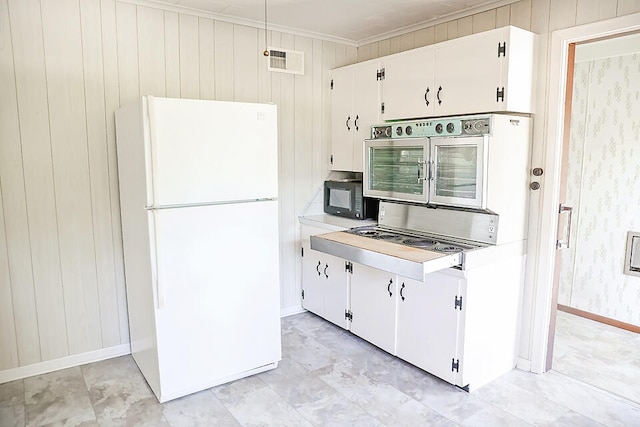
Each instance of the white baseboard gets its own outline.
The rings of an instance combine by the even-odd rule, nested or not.
[[[294,306],[282,309],[281,310],[281,318],[305,312],[306,310],[300,305],[298,306]]]
[[[39,375],[59,370],[120,356],[130,354],[131,352],[130,343],[120,345],[64,357],[56,359],[0,371],[0,384],[37,375]]]
[[[531,372],[531,361],[518,357],[516,359],[516,367],[521,370],[528,372]]]

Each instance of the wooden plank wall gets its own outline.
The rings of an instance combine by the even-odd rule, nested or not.
[[[129,342],[124,281],[113,111],[119,106],[143,95],[275,103],[279,106],[282,308],[292,310],[300,306],[298,217],[328,172],[329,118],[329,69],[355,62],[357,48],[316,39],[270,31],[266,34],[270,45],[305,52],[305,76],[267,72],[264,55],[265,33],[259,29],[112,0],[0,0],[0,215],[0,371],[125,344]]]
[[[267,33],[268,45],[305,51],[305,76],[267,72],[262,54],[266,38],[261,30],[200,17],[110,0],[0,0],[0,209],[0,371],[128,343],[113,110],[143,94],[174,97],[267,102],[279,105],[280,161],[282,308],[294,310],[299,306],[300,268],[298,253],[299,231],[297,217],[329,171],[330,133],[330,93],[327,86],[329,69],[509,24],[542,34],[539,56],[546,59],[548,33],[553,30],[640,11],[638,0],[526,0],[357,48],[277,31]],[[545,81],[546,61],[540,61],[539,79]],[[543,120],[539,120],[535,133],[540,133]]]

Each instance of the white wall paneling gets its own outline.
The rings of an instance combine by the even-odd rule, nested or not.
[[[12,368],[19,365],[16,321],[11,276],[28,287],[30,300],[33,304],[33,279],[31,266],[29,237],[26,211],[25,190],[22,172],[22,157],[20,140],[13,56],[7,2],[3,0],[0,4],[0,78],[3,83],[0,87],[0,157],[0,308],[0,370]],[[29,329],[37,332],[37,327]]]
[[[9,240],[9,261],[12,268],[12,292],[20,365],[38,362],[44,358],[56,358],[68,355],[68,348],[60,260],[60,254],[49,123],[49,114],[40,3],[31,1],[12,0],[8,2],[16,88],[16,103],[18,110],[19,141],[6,142],[20,145],[22,152],[22,168],[28,225],[19,236],[6,235]],[[11,217],[19,212],[15,209],[5,211],[6,224],[17,220]],[[3,193],[16,189],[5,189],[3,183]]]
[[[305,51],[305,76],[268,72],[262,52],[267,41],[263,30],[193,15],[111,0],[0,0],[0,59],[2,84],[0,96],[0,380],[7,380],[123,352],[129,340],[123,267],[114,116],[115,109],[143,94],[177,97],[277,103],[279,109],[282,292],[281,309],[290,313],[299,310],[299,237],[297,216],[328,173],[329,68],[355,62],[357,48],[289,34],[267,33],[268,45]]]

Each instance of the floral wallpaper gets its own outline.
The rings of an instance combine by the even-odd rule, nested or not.
[[[558,303],[634,325],[640,326],[640,277],[624,275],[623,270],[627,231],[640,231],[640,52],[626,55],[576,63],[574,77],[566,203],[574,208],[571,235],[571,248],[562,250]]]

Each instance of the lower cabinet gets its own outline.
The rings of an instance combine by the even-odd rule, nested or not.
[[[351,332],[392,354],[396,354],[395,342],[396,328],[396,308],[397,282],[395,274],[373,268],[352,262],[351,271],[350,295],[351,299],[350,309],[351,321]]]
[[[459,339],[464,332],[464,317],[463,310],[465,279],[437,271],[426,276],[424,282],[398,276],[398,298],[396,336],[396,354],[400,358],[451,383],[459,385],[457,379],[462,369]]]
[[[303,242],[302,275],[302,306],[306,309],[345,329],[349,329],[349,322],[345,314],[348,304],[349,293],[348,288],[348,278],[344,260],[327,254],[311,250],[307,242],[306,246]]]

